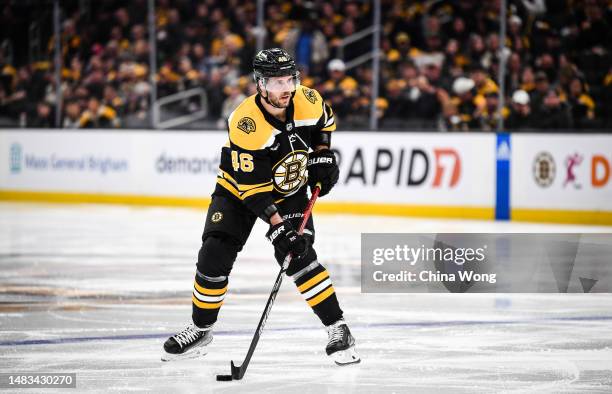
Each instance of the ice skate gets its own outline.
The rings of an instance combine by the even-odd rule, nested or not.
[[[207,346],[211,343],[213,338],[212,331],[212,327],[200,328],[191,323],[187,327],[177,334],[169,338],[164,344],[164,350],[161,359],[163,361],[170,361],[182,359],[188,359],[200,357],[206,355],[208,351]]]
[[[347,365],[361,362],[360,356],[355,352],[355,340],[350,331],[345,321],[342,319],[326,327],[329,339],[326,349],[327,355],[331,357],[337,365]]]

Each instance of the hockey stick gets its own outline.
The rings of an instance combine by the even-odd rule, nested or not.
[[[217,375],[217,381],[224,381],[239,380],[243,378],[260,337],[280,287],[282,283],[283,277],[291,261],[292,255],[288,253],[280,270],[266,304],[265,308],[253,337],[247,354],[243,362],[240,366],[236,366],[232,359],[231,364],[231,375]],[[317,183],[314,189],[304,212],[302,222],[297,233],[302,234],[310,216],[315,202],[318,197],[320,190],[320,183]]]

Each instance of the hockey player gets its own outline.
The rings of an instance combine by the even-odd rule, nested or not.
[[[293,257],[286,273],[293,280],[298,290],[326,328],[329,340],[325,351],[339,365],[355,363],[361,361],[354,349],[355,341],[345,321],[327,270],[318,261],[313,245],[315,236],[312,216],[308,221],[303,235],[297,233],[307,201],[307,187],[321,183],[320,197],[326,195],[337,182],[339,173],[334,153],[330,149],[331,133],[335,128],[334,114],[316,90],[300,85],[299,73],[291,56],[282,49],[274,48],[260,51],[253,60],[254,76],[258,93],[245,99],[229,117],[227,121],[229,140],[223,148],[216,186],[208,212],[199,253],[192,300],[192,323],[165,342],[162,360],[196,357],[207,353],[206,347],[212,340],[212,330],[228,288],[228,279],[234,262],[246,241],[258,217],[270,225],[266,237],[274,246],[276,260],[280,265],[289,252]]]

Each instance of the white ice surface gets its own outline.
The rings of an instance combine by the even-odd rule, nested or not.
[[[210,353],[203,359],[171,363],[160,363],[161,346],[167,335],[181,329],[191,316],[190,294],[205,212],[196,210],[85,205],[4,204],[0,204],[0,372],[76,372],[79,392],[298,392],[302,393],[441,392],[612,392],[612,296],[608,294],[379,294],[360,294],[360,232],[609,232],[611,228],[335,215],[316,216],[318,255],[331,274],[346,317],[357,340],[357,348],[363,359],[362,364],[337,368],[324,356],[325,332],[289,280],[285,280],[245,378],[238,382],[215,382],[216,373],[229,374],[229,360],[242,361],[278,269],[264,236],[265,228],[259,224],[236,262]]]

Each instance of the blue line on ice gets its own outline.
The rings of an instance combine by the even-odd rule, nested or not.
[[[597,321],[612,321],[612,316],[581,316],[577,317],[566,317],[535,319],[509,320],[454,321],[408,322],[365,324],[352,324],[350,328],[387,328],[410,327],[439,327],[458,326],[481,325],[500,325],[533,324],[552,322]],[[17,346],[59,344],[99,341],[112,341],[133,340],[167,338],[175,333],[159,333],[157,334],[136,334],[130,335],[108,336],[72,337],[50,339],[6,341],[0,341],[0,346]],[[217,331],[214,335],[225,336],[233,336],[248,335],[252,334],[253,330],[233,330],[229,331]],[[272,328],[265,330],[272,332],[285,332],[303,330],[321,329],[318,327],[310,326],[308,327],[298,327]]]

